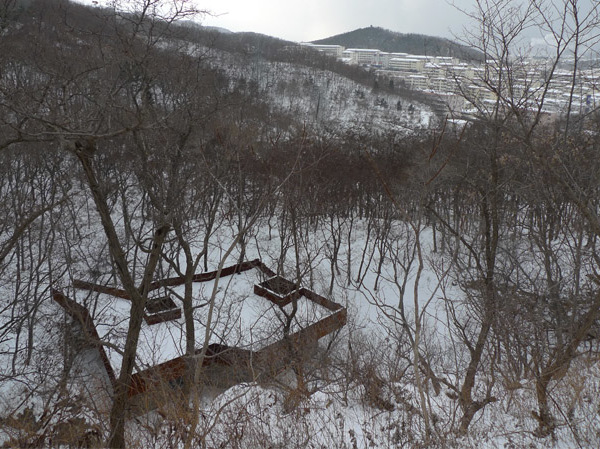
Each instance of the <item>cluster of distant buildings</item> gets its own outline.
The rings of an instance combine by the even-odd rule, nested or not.
[[[420,55],[386,52],[377,49],[345,48],[340,45],[321,45],[302,43],[305,45],[349,64],[365,66],[376,69],[377,73],[410,89],[434,93],[443,96],[451,110],[458,112],[473,112],[476,105],[481,108],[495,104],[498,94],[485,84],[485,79],[494,80],[494,75],[499,69],[496,61],[487,61],[483,63],[464,62],[455,57]],[[573,70],[555,70],[549,89],[545,92],[546,67],[543,60],[525,60],[511,68],[510,77],[510,92],[505,92],[513,99],[527,97],[524,107],[537,107],[544,91],[543,111],[551,114],[565,112],[571,98],[571,112],[587,113],[600,105],[600,74],[597,68],[578,71],[574,93],[572,92]]]

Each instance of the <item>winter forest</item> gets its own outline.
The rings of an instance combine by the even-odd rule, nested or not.
[[[111,8],[89,7],[63,0],[0,0],[0,447],[259,448],[598,448],[600,437],[600,115],[581,98],[582,71],[599,70],[600,5],[576,0],[474,0],[465,11],[477,23],[462,43],[480,52],[487,64],[478,82],[497,99],[485,100],[456,87],[473,108],[469,115],[453,116],[440,97],[409,90],[365,67],[349,66],[310,49],[266,36],[208,30],[190,21],[203,15],[187,0],[114,1]],[[181,361],[178,377],[153,377],[155,397],[143,407],[132,393],[140,374],[166,361],[165,350]],[[291,292],[285,303],[258,301],[253,293],[269,276]],[[566,78],[571,90],[560,113],[547,113],[544,107],[558,75]],[[522,38],[534,27],[543,31],[550,50],[543,56],[528,54]],[[172,315],[153,327],[147,318],[160,299]],[[317,339],[298,340],[304,329],[318,329]],[[314,326],[335,315],[336,327]],[[234,378],[224,387],[223,371]]]

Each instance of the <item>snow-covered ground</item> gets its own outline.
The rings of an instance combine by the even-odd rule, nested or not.
[[[410,134],[419,130],[435,128],[439,123],[431,107],[393,93],[360,84],[332,71],[292,63],[268,61],[256,55],[233,54],[218,49],[193,46],[183,44],[189,53],[198,57],[210,66],[223,71],[230,78],[231,88],[246,91],[256,90],[257,97],[268,103],[278,112],[292,118],[297,123],[304,125],[313,125],[322,130],[341,132],[348,130]],[[176,48],[181,48],[182,43],[178,42]]]
[[[336,264],[331,265],[334,252],[332,232],[325,220],[310,230],[298,258],[304,271],[303,285],[349,308],[349,324],[337,335],[323,340],[312,365],[306,367],[308,397],[292,390],[296,380],[284,378],[281,385],[239,385],[203,404],[198,434],[208,446],[255,447],[433,447],[423,428],[422,408],[411,362],[413,354],[400,318],[402,312],[413,336],[417,318],[421,325],[420,353],[431,361],[438,376],[456,383],[467,361],[468,348],[461,346],[447,313],[449,302],[461,303],[462,295],[442,252],[434,252],[431,228],[417,229],[405,223],[394,221],[387,239],[390,244],[380,248],[368,233],[368,221],[356,218],[350,231],[348,220],[337,231],[342,237]],[[556,440],[535,438],[532,433],[538,424],[531,414],[536,408],[534,383],[525,380],[515,383],[498,371],[483,369],[473,393],[481,395],[490,384],[496,400],[477,414],[466,437],[458,437],[452,431],[460,417],[460,406],[453,391],[442,384],[438,394],[431,382],[425,382],[427,408],[432,420],[432,440],[441,447],[505,448],[598,447],[600,429],[599,363],[581,357],[566,376],[553,384],[551,394],[558,405],[554,409],[557,422]],[[30,407],[39,417],[52,401],[56,380],[60,378],[68,347],[58,344],[68,322],[46,292],[40,299],[32,360],[26,365],[26,351],[19,352],[15,360],[10,351],[23,345],[16,333],[5,334],[2,343],[2,413],[17,414]],[[221,279],[220,294],[225,298],[216,312],[212,342],[263,345],[277,332],[270,325],[281,320],[281,312],[249,293],[257,275],[252,272]],[[96,369],[91,353],[80,353],[69,373],[82,373],[64,378],[69,397],[80,403],[78,410],[53,416],[47,423],[58,423],[70,417],[85,416],[106,426],[99,403],[90,403],[91,384],[88,375]],[[151,365],[183,353],[182,320],[167,325],[149,326],[142,332],[140,355]],[[151,415],[130,422],[129,437],[140,447],[178,447],[184,429]],[[276,268],[282,256],[280,232],[273,217],[270,228],[263,217],[249,234],[246,259],[260,258],[268,267]],[[99,228],[82,226],[75,252],[70,270],[78,279],[90,274],[90,256],[99,262],[91,267],[102,272],[106,251]],[[110,341],[127,322],[113,322],[108,311],[117,308],[126,316],[127,301],[98,295],[95,310],[102,336]],[[235,225],[224,219],[211,243],[209,269],[214,269],[235,232]],[[213,283],[195,284],[194,296],[201,302],[209,296]],[[285,274],[291,277],[295,270],[296,257],[290,250],[282,263]],[[417,279],[418,264],[413,251],[417,235],[423,251],[423,270]],[[70,276],[68,272],[56,282],[82,302],[88,293],[76,293],[68,287]],[[302,321],[320,317],[318,310],[301,309]],[[205,322],[205,306],[196,311],[198,328]],[[225,265],[234,264],[239,256],[239,248],[233,251]],[[119,367],[119,355],[108,348],[115,369]],[[3,286],[5,295],[15,296],[8,281]],[[379,275],[378,270],[382,249],[385,254]],[[11,317],[9,310],[3,312],[3,323]]]

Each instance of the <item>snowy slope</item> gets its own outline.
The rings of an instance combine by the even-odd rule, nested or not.
[[[320,129],[341,132],[350,129],[361,130],[366,129],[372,132],[395,132],[403,134],[437,127],[439,121],[430,107],[404,98],[398,95],[360,84],[334,72],[292,63],[268,61],[257,55],[232,54],[225,51],[178,42],[176,48],[181,48],[213,67],[223,71],[230,79],[231,87],[250,92],[254,89],[254,94],[266,102],[277,112],[289,117],[300,125],[313,125]]]

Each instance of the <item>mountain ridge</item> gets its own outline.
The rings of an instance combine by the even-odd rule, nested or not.
[[[474,60],[479,61],[483,60],[483,55],[478,51],[446,38],[411,33],[407,34],[396,32],[379,27],[370,26],[313,41],[310,43],[326,45],[339,45],[349,48],[372,48],[387,52],[418,54],[440,56],[450,56],[465,60]]]

